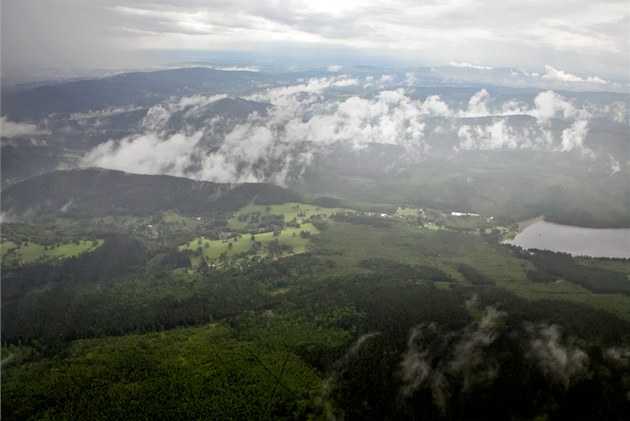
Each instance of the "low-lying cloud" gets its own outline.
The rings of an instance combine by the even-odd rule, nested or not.
[[[46,135],[51,134],[49,130],[41,128],[34,124],[25,122],[16,122],[8,120],[8,118],[3,116],[4,117],[0,117],[0,135],[9,139],[13,138]]]
[[[560,70],[556,69],[550,65],[546,65],[545,68],[546,73],[541,78],[547,80],[554,82],[569,82],[601,84],[608,84],[608,82],[596,76],[590,76],[586,78],[583,78],[567,72]]]
[[[446,148],[454,152],[504,150],[531,150],[581,153],[585,156],[593,155],[585,145],[591,118],[602,118],[617,122],[627,122],[625,103],[619,101],[602,106],[573,100],[550,90],[539,93],[530,104],[520,99],[497,101],[485,88],[475,92],[463,105],[435,94],[416,99],[414,91],[401,88],[366,89],[365,84],[389,86],[396,83],[394,76],[384,75],[379,79],[335,75],[298,81],[297,84],[266,89],[242,98],[256,109],[245,118],[236,118],[207,111],[210,105],[220,100],[230,100],[226,95],[197,95],[174,98],[151,108],[142,121],[137,133],[118,140],[111,140],[94,148],[82,159],[81,166],[98,166],[133,172],[160,173],[221,182],[263,181],[284,184],[288,178],[298,175],[313,161],[314,152],[324,151],[332,144],[343,144],[358,150],[375,143],[401,146],[405,152],[404,159],[421,161],[438,149],[444,149],[444,139],[454,139],[455,143]],[[562,121],[565,127],[559,130],[553,121]]]
[[[411,397],[419,388],[429,387],[434,402],[439,409],[444,410],[453,391],[453,387],[448,379],[454,376],[461,378],[463,391],[471,389],[478,383],[494,379],[497,375],[497,368],[492,360],[486,358],[488,347],[495,341],[500,331],[498,327],[507,314],[491,306],[485,308],[481,319],[460,331],[446,332],[435,323],[424,323],[411,329],[406,351],[403,355],[400,365],[401,392],[404,397]]]
[[[586,374],[589,359],[587,354],[578,344],[575,338],[564,338],[560,326],[553,324],[541,323],[536,325],[530,324],[526,324],[526,330],[531,338],[529,343],[530,347],[527,356],[535,360],[544,373],[554,380],[568,386],[573,379],[582,375]]]

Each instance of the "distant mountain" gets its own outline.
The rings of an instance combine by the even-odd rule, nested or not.
[[[119,171],[96,169],[82,169],[80,170],[57,171],[31,178],[9,187],[2,191],[1,199],[3,212],[15,214],[91,216],[98,216],[112,214],[134,214],[143,215],[165,210],[173,209],[188,214],[207,214],[215,212],[227,212],[239,209],[253,201],[259,204],[270,204],[297,201],[301,198],[297,193],[275,185],[252,183],[233,185],[213,183],[162,175],[146,175],[130,174]]]
[[[20,120],[42,118],[51,113],[69,113],[123,106],[131,104],[144,107],[156,104],[172,96],[183,96],[198,93],[210,94],[221,93],[232,95],[241,95],[256,87],[264,86],[273,82],[274,78],[266,74],[243,71],[223,71],[200,67],[148,72],[127,73],[100,79],[75,81],[2,93],[2,114],[13,120]]]

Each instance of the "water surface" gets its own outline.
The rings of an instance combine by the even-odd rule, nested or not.
[[[505,241],[504,243],[521,247],[525,249],[535,248],[567,253],[577,256],[630,258],[630,229],[626,228],[618,229],[602,229],[586,228],[557,224],[544,221],[538,221],[525,229],[512,240]]]

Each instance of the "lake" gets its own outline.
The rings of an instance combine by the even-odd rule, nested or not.
[[[527,227],[512,240],[502,242],[527,249],[535,248],[567,253],[576,256],[580,255],[594,257],[630,258],[630,229],[626,228],[620,229],[603,229],[585,228],[552,223],[541,220]]]

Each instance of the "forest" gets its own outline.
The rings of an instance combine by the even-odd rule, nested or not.
[[[627,260],[579,258],[560,253],[524,250],[500,244],[499,238],[515,228],[481,217],[456,217],[438,209],[349,207],[326,196],[299,203],[294,195],[284,193],[269,200],[247,196],[205,213],[189,212],[162,202],[154,213],[123,207],[112,213],[50,215],[2,225],[2,412],[5,419],[409,419],[420,415],[426,419],[623,419],[630,411],[630,284]],[[54,252],[77,244],[86,246],[62,255]]]

